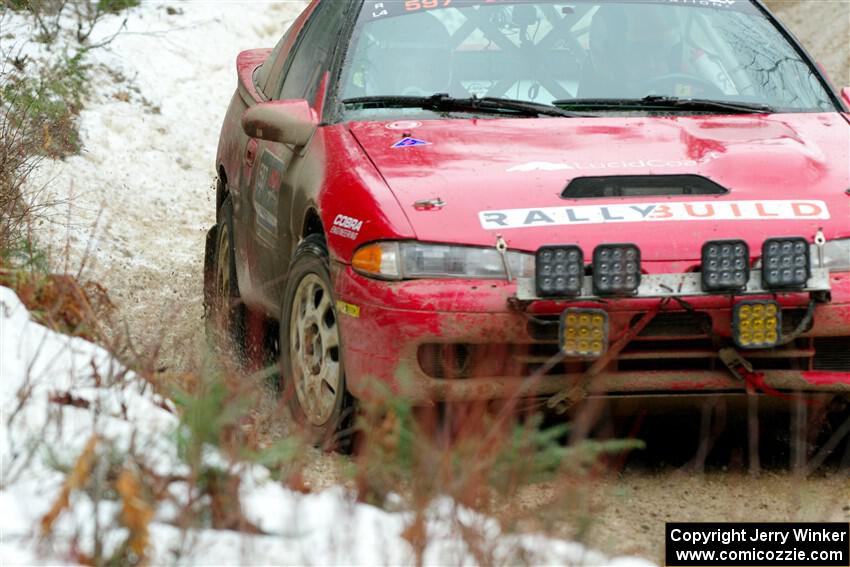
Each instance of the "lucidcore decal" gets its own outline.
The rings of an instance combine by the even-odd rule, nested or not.
[[[547,171],[582,170],[610,169],[667,168],[693,167],[711,162],[722,156],[716,152],[710,152],[699,159],[643,159],[624,161],[572,162],[562,162],[558,163],[542,161],[529,162],[513,166],[505,170],[509,173],[522,172]]]
[[[493,210],[479,212],[479,219],[483,229],[492,230],[545,226],[670,221],[697,221],[776,220],[830,219],[829,209],[822,200],[759,200],[755,201],[714,201],[623,204]]]

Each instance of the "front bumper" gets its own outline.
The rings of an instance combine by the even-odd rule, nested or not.
[[[348,387],[357,398],[379,398],[394,394],[422,404],[437,401],[487,400],[551,395],[578,385],[592,361],[558,360],[557,317],[567,307],[600,307],[608,311],[612,344],[646,312],[659,308],[662,298],[628,298],[607,300],[519,301],[516,283],[475,280],[422,280],[398,282],[375,281],[357,274],[349,266],[338,264],[335,270],[337,300],[357,309],[338,310],[343,344],[343,359]],[[589,395],[658,395],[745,392],[748,386],[727,371],[719,359],[718,350],[730,343],[732,297],[719,295],[703,296],[677,295],[633,341],[584,384]],[[763,374],[766,387],[782,391],[850,393],[850,273],[829,274],[829,300],[816,306],[812,327],[790,344],[780,348],[742,353]],[[774,294],[790,326],[799,321],[809,302],[809,293]]]

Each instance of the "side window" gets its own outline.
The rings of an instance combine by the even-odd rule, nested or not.
[[[330,67],[333,53],[341,32],[350,2],[334,0],[323,0],[318,6],[302,32],[287,67],[278,99],[301,99],[314,100],[321,77]]]

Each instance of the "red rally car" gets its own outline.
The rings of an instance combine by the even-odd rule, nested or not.
[[[590,396],[670,395],[674,393],[817,392],[847,395],[850,385],[850,88],[838,93],[796,40],[757,0],[313,0],[274,48],[242,52],[237,59],[238,85],[225,118],[217,154],[217,223],[206,238],[205,300],[212,327],[249,353],[272,344],[295,417],[319,435],[333,435],[357,399],[399,394],[418,404],[525,396],[563,405]]]

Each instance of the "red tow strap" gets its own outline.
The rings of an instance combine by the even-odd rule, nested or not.
[[[754,371],[752,365],[735,350],[728,347],[720,350],[719,354],[721,360],[730,372],[736,377],[740,379],[746,384],[748,393],[754,391],[761,391],[767,395],[787,400],[797,400],[796,396],[790,395],[782,392],[768,385],[764,373]],[[814,400],[803,400],[808,405],[815,405]]]

